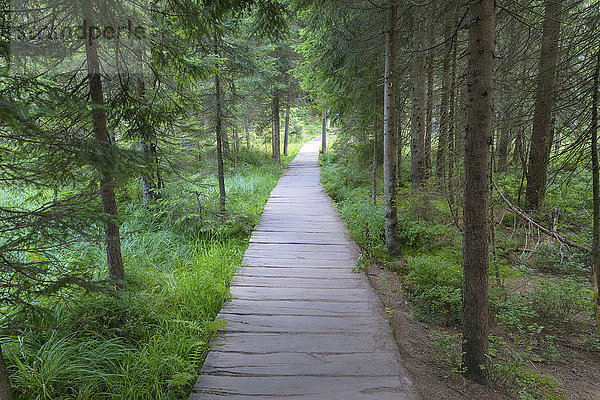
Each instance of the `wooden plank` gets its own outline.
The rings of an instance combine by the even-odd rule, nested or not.
[[[394,341],[380,334],[347,334],[299,333],[293,334],[225,332],[214,339],[211,343],[212,351],[236,353],[263,354],[268,354],[286,352],[301,352],[330,354],[343,353],[369,353],[381,351],[397,351],[397,347]]]
[[[325,234],[306,234],[291,232],[282,232],[274,233],[276,232],[255,231],[250,239],[250,243],[277,243],[300,244],[319,244],[324,246],[333,245],[338,245],[346,243],[349,239],[343,235]]]
[[[348,249],[342,252],[338,252],[334,250],[329,250],[327,246],[322,246],[318,251],[286,251],[285,248],[279,250],[266,248],[262,249],[254,247],[246,251],[245,258],[267,258],[274,261],[281,260],[295,259],[304,260],[313,260],[320,262],[327,260],[342,261],[349,263],[355,263],[358,257],[357,253]]]
[[[317,249],[312,249],[307,247],[301,248],[301,246],[311,246],[309,245],[279,245],[275,244],[271,245],[261,243],[252,246],[247,249],[245,255],[248,258],[252,257],[263,258],[269,258],[274,260],[283,259],[288,259],[293,258],[322,260],[329,259],[338,260],[342,257],[348,261],[356,260],[359,253],[351,248],[347,248],[341,251],[337,251],[334,245],[328,246],[321,246]],[[289,250],[293,246],[297,246],[297,250]]]
[[[268,277],[246,276],[237,275],[233,278],[232,285],[239,286],[267,287],[276,288],[330,288],[343,289],[350,288],[354,289],[357,288],[368,289],[369,285],[365,280],[358,280],[351,276],[345,279],[316,278],[312,277],[308,278],[304,277]]]
[[[373,314],[382,312],[378,309],[378,305],[372,302],[356,303],[325,302],[305,301],[282,301],[278,300],[264,301],[235,299],[235,301],[227,301],[219,314],[219,318],[227,318],[227,314],[233,314],[246,315],[250,314],[257,315],[293,315],[316,316],[331,316]]]
[[[336,392],[327,394],[326,400],[401,400],[408,400],[413,398],[404,393],[354,393]],[[245,395],[240,395],[228,393],[192,393],[189,400],[263,400],[263,396]],[[323,397],[311,395],[293,395],[295,396],[275,397],[269,397],[272,398],[290,398],[294,400],[323,400]]]
[[[398,394],[403,390],[404,386],[399,378],[391,376],[381,377],[338,377],[304,376],[250,377],[202,375],[192,390],[196,393],[215,393],[231,395],[245,395],[270,397],[275,396],[287,396],[304,395],[319,396],[323,399],[329,399],[329,395],[340,392],[353,393],[374,393],[373,398],[379,399],[381,394]]]
[[[388,322],[372,315],[360,316],[315,316],[293,315],[243,315],[231,314],[224,316],[227,326],[222,330],[228,332],[259,332],[282,333],[326,333],[330,334],[341,333],[363,333],[367,334],[375,330],[387,328],[383,325]]]
[[[330,288],[332,289],[314,288],[275,288],[236,286],[230,288],[231,295],[233,299],[259,300],[302,300],[323,301],[346,302],[352,302],[373,301],[377,298],[367,294],[364,289]]]
[[[283,277],[291,277],[320,278],[332,280],[337,279],[356,279],[356,273],[352,272],[352,268],[347,267],[337,268],[322,268],[312,267],[308,268],[289,266],[290,267],[250,266],[243,266],[237,269],[236,276]]]
[[[286,252],[312,253],[329,252],[334,252],[338,254],[349,254],[353,255],[357,253],[354,248],[345,244],[331,244],[327,245],[317,244],[304,244],[282,243],[258,243],[250,247],[248,250],[253,251],[269,251],[273,252],[277,251]]]
[[[327,376],[388,376],[400,368],[394,355],[388,352],[384,352],[341,354],[283,353],[267,354],[238,354],[234,357],[227,353],[217,352],[212,352],[208,354],[203,372],[213,374],[236,375],[274,375],[285,376],[304,375]]]
[[[242,264],[248,266],[265,267],[270,266],[283,268],[288,267],[301,267],[308,268],[312,267],[323,268],[332,268],[337,269],[344,268],[353,269],[356,265],[356,261],[351,259],[344,260],[327,258],[329,259],[308,259],[304,258],[284,259],[282,258],[278,259],[274,259],[271,257],[264,257],[255,256],[251,257],[244,257]]]

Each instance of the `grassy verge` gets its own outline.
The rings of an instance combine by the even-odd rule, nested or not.
[[[17,320],[3,321],[5,335],[1,338],[15,399],[182,399],[187,398],[205,357],[209,339],[222,322],[213,320],[228,295],[228,286],[248,244],[249,233],[259,218],[264,204],[285,167],[298,151],[302,142],[290,144],[289,156],[283,158],[283,166],[275,166],[269,155],[260,150],[241,150],[235,165],[229,160],[226,166],[227,217],[224,221],[215,214],[218,205],[216,181],[212,173],[201,177],[197,174],[173,177],[157,203],[145,206],[140,203],[139,181],[131,181],[118,193],[124,218],[122,248],[126,272],[126,290],[116,295],[82,291],[71,293],[69,299],[42,300],[45,312],[21,312]],[[103,277],[105,258],[102,244],[83,243],[62,250],[61,259],[75,259]]]

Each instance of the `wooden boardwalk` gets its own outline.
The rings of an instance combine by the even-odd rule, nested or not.
[[[231,286],[232,299],[226,303],[218,317],[227,320],[227,328],[215,338],[189,400],[244,399],[305,399],[342,400],[365,399],[387,400],[414,399],[412,384],[400,366],[397,346],[379,301],[363,274],[353,273],[359,249],[349,236],[335,209],[320,183],[317,161],[320,141],[314,140],[304,146],[272,192],[245,254],[243,266],[237,271]]]

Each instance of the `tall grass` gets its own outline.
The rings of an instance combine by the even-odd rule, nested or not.
[[[209,210],[217,204],[215,180],[209,176],[200,181],[203,191],[203,210],[201,219],[194,199],[187,195],[185,190],[170,194],[156,205],[145,206],[136,202],[121,205],[127,216],[123,226],[122,249],[126,273],[126,290],[120,293],[72,292],[70,298],[77,301],[55,300],[40,300],[46,311],[42,313],[22,313],[18,325],[12,321],[2,321],[4,326],[12,326],[1,339],[15,399],[187,399],[207,352],[209,339],[222,323],[214,320],[229,292],[228,286],[248,244],[249,232],[258,220],[264,204],[282,172],[284,167],[274,165],[269,156],[248,151],[240,156],[237,172],[228,173],[226,181],[228,219],[221,220]],[[104,274],[104,251],[101,243],[82,243],[62,251],[61,257],[77,260]],[[300,148],[300,144],[292,144],[289,156],[283,158],[284,165],[289,162]],[[3,193],[5,200],[10,201],[10,194]]]

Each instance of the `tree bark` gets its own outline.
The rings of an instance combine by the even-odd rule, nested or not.
[[[284,141],[283,152],[286,157],[288,154],[289,131],[290,119],[290,107],[289,103],[286,107],[285,121],[284,130]]]
[[[327,112],[324,108],[322,111],[322,135],[321,139],[322,143],[321,151],[324,155],[325,154],[327,149],[327,120],[326,116]]]
[[[90,36],[84,40],[90,86],[91,101],[96,105],[92,111],[95,141],[108,150],[112,146],[107,127],[106,113],[104,107],[104,98],[97,47],[97,42]],[[114,282],[115,287],[124,288],[124,268],[122,259],[119,226],[111,221],[104,224],[105,230],[105,239],[109,280]],[[101,166],[100,194],[104,213],[113,216],[117,216],[118,212],[114,189],[114,182],[110,170]],[[93,26],[92,19],[85,17],[84,22],[84,31],[87,31],[86,27]]]
[[[431,172],[432,168],[431,163],[433,125],[434,91],[434,61],[435,49],[432,48],[428,51],[426,64],[427,66],[427,93],[426,116],[424,146],[424,164],[425,172],[424,170],[425,179],[429,179],[431,176]],[[429,47],[432,47],[434,42],[433,38],[434,34],[433,28],[433,24],[429,22],[428,35]]]
[[[600,50],[597,50],[596,61],[596,65],[593,77],[592,108],[592,116],[590,128],[591,130],[591,152],[593,179],[593,234],[591,258],[592,264],[592,275],[595,317],[598,331],[600,334],[600,294],[599,290],[600,278],[600,175],[598,157],[598,142],[597,138],[598,130],[598,108],[599,86],[600,64]]]
[[[488,271],[489,257],[488,253],[489,237],[488,200],[489,147],[491,143],[493,108],[493,62],[495,35],[495,19],[494,0],[481,0],[477,2],[471,2],[469,7],[470,19],[468,48],[467,89],[468,98],[467,107],[465,147],[465,176],[463,217],[464,221],[463,246],[463,361],[466,377],[482,384],[488,383],[487,359],[486,354],[488,350]]]
[[[272,139],[273,143],[272,150],[272,156],[275,160],[276,164],[280,165],[281,161],[280,138],[280,117],[279,98],[277,93],[274,93],[272,97],[271,108],[272,106]]]
[[[396,154],[397,166],[397,187],[401,187],[403,180],[402,171],[403,153],[402,155],[403,147],[403,131],[402,133],[403,124],[402,120],[403,116],[403,112],[401,112],[398,120],[396,129],[397,131]]]
[[[442,79],[440,105],[440,117],[437,154],[436,159],[436,174],[437,180],[440,185],[444,184],[447,165],[448,144],[449,130],[449,122],[450,90],[454,89],[450,87],[451,75],[451,70],[450,65],[451,59],[452,41],[450,40],[452,33],[452,19],[448,18],[445,24],[445,32],[444,39],[448,41],[445,50],[442,68]]]
[[[10,384],[9,377],[2,350],[0,345],[0,400],[12,400],[12,392]]]
[[[387,250],[390,257],[396,257],[401,256],[401,250],[397,232],[396,183],[396,156],[395,141],[396,127],[395,106],[396,78],[395,74],[396,68],[396,59],[397,33],[396,29],[397,17],[397,0],[388,0],[387,22],[385,52],[384,93],[384,150],[383,159],[384,181],[384,202],[385,236]]]
[[[216,125],[215,129],[216,131],[217,153],[217,171],[219,187],[219,201],[220,209],[219,209],[221,216],[224,216],[226,212],[226,196],[224,178],[223,151],[222,120],[223,119],[222,112],[222,105],[220,77],[218,72],[215,75],[215,89],[216,111]],[[215,55],[219,56],[218,39],[216,30],[214,33],[214,49]]]
[[[558,47],[560,32],[560,22],[562,6],[562,0],[545,0],[545,13],[543,27],[543,33],[539,66],[531,142],[527,172],[526,202],[529,210],[534,211],[539,209],[543,206],[546,188],[548,161],[548,151],[551,126],[551,119],[554,102],[554,93]]]
[[[457,137],[456,132],[458,123],[457,119],[458,101],[456,82],[457,64],[457,40],[455,40],[452,47],[451,66],[450,88],[448,112],[448,152],[447,150],[448,158],[447,188],[448,198],[451,204],[455,203],[454,182],[455,176],[455,171],[457,168]]]
[[[421,190],[426,178],[425,171],[426,164],[425,159],[425,125],[426,63],[426,54],[425,50],[426,42],[426,10],[424,5],[415,4],[413,14],[413,55],[412,78],[412,102],[411,125],[411,185],[413,190]]]

